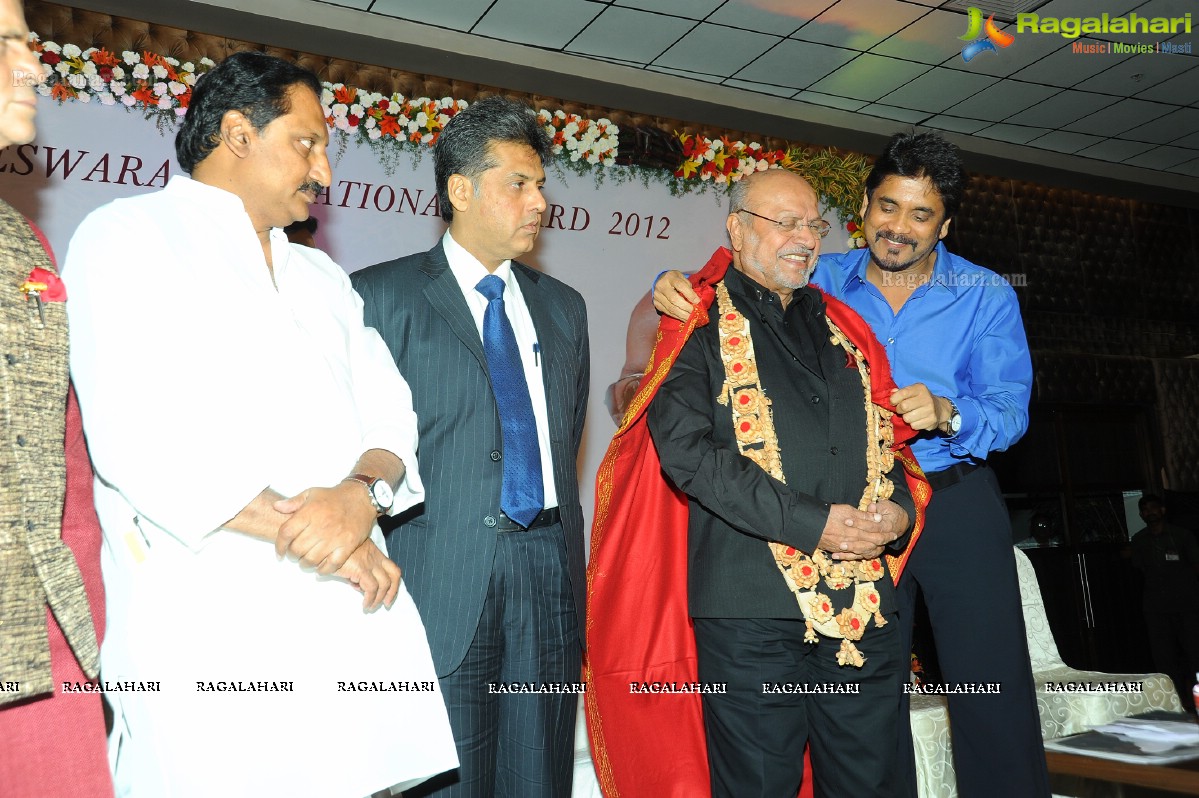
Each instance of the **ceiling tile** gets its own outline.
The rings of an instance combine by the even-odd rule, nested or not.
[[[1125,141],[1117,139],[1109,139],[1079,151],[1075,154],[1082,156],[1117,163],[1146,151],[1156,145],[1146,143]]]
[[[1190,161],[1199,155],[1199,150],[1166,146],[1160,146],[1141,154],[1128,159],[1124,163],[1129,165],[1162,170],[1168,169]]]
[[[838,0],[811,22],[792,34],[793,38],[863,51],[868,50],[896,31],[928,13],[928,9],[921,6],[898,2],[880,3],[876,0]]]
[[[408,0],[376,0],[370,8],[371,12],[416,22],[462,31],[468,31],[491,5],[492,0],[443,0],[437,3],[413,3]]]
[[[890,105],[921,110],[934,113],[942,111],[983,90],[995,82],[997,78],[972,74],[958,70],[953,70],[942,67],[936,67],[887,95],[883,99]]]
[[[1043,17],[1083,17],[1096,15],[1095,0],[1053,0],[1038,9],[1036,13]],[[1123,15],[1128,11],[1144,3],[1144,0],[1102,0],[1102,11],[1113,17]]]
[[[794,99],[817,105],[851,111],[856,111],[868,104],[859,100],[809,91],[802,91],[796,95]]]
[[[966,134],[971,134],[989,125],[989,122],[944,115],[937,115],[920,123],[925,127]]]
[[[1106,136],[1113,136],[1162,116],[1174,110],[1174,106],[1131,99],[1124,99],[1091,115],[1063,127],[1066,130],[1076,132],[1101,132]]]
[[[796,93],[796,89],[789,87],[784,87],[735,79],[728,79],[723,82],[723,85],[771,95],[790,98]]]
[[[1149,2],[1135,4],[1136,16],[1146,19],[1161,17],[1169,18],[1180,17],[1195,10],[1194,0],[1149,0]],[[1123,34],[1108,33],[1105,37],[1114,41],[1131,42],[1151,42],[1166,41],[1172,38],[1169,34],[1146,32]],[[1174,40],[1185,41],[1191,37],[1184,33],[1183,26],[1179,26],[1179,31],[1173,36]],[[1124,16],[1124,14],[1116,14],[1109,12],[1109,16]],[[1093,9],[1089,16],[1095,16]],[[1105,6],[1104,11],[1109,11]]]
[[[788,35],[807,23],[827,8],[833,0],[729,0],[709,16],[707,21],[747,29]]]
[[[986,138],[990,138],[1017,144],[1023,144],[1048,132],[1048,129],[1005,124],[996,124],[982,130],[974,135]]]
[[[781,41],[781,37],[766,35],[702,22],[689,32],[653,63],[658,66],[731,76]]]
[[[1069,87],[1093,77],[1121,61],[1132,57],[1127,55],[1112,55],[1104,53],[1095,53],[1075,52],[1072,45],[1060,48],[1038,61],[1013,73],[1012,78],[1063,87]],[[1092,39],[1080,38],[1074,41],[1083,46],[1097,46],[1106,47],[1107,43]]]
[[[1057,130],[1029,142],[1030,146],[1065,153],[1074,153],[1084,148],[1105,140],[1103,136]]]
[[[1193,160],[1170,168],[1168,171],[1181,174],[1199,177],[1199,159]]]
[[[1142,90],[1134,96],[1140,99],[1181,104],[1191,104],[1199,101],[1199,65],[1188,71],[1166,80],[1156,85]]]
[[[853,51],[816,44],[791,40],[785,40],[736,74],[737,78],[753,81],[793,87],[797,89],[805,88],[851,60],[857,55]]]
[[[1172,146],[1190,147],[1199,148],[1199,130],[1196,131],[1169,142]]]
[[[1124,96],[1138,95],[1151,87],[1190,71],[1196,62],[1194,58],[1168,55],[1134,55],[1123,60],[1108,70],[1080,83],[1076,88]]]
[[[965,62],[959,51],[943,65],[960,68],[974,73],[998,76],[1006,76],[1026,67],[1061,48],[1063,40],[1059,37],[1048,35],[1038,35],[1020,34],[1009,47],[994,51],[984,51],[975,56],[971,61]],[[1000,29],[1015,35],[1016,25],[999,25]],[[965,31],[966,17],[962,14],[962,30]]]
[[[605,8],[585,0],[497,0],[472,30],[473,34],[514,42],[559,50],[578,35]]]
[[[877,103],[872,103],[859,110],[862,113],[893,120],[904,122],[908,124],[915,124],[928,117],[928,113]]]
[[[870,101],[876,100],[888,94],[929,68],[924,65],[865,53],[809,87],[816,91]]]
[[[1009,80],[1005,80],[994,84],[975,95],[948,109],[953,116],[998,121],[1039,102],[1059,92],[1057,88],[1049,87]]]
[[[940,63],[960,52],[963,44],[958,38],[965,30],[965,18],[959,14],[936,10],[918,19],[871,49],[876,54],[935,64]]]
[[[721,5],[722,0],[615,0],[614,5],[638,9],[643,11],[663,13],[691,19],[698,21],[704,19],[715,9]]]
[[[696,23],[686,20],[624,8],[610,6],[565,48],[565,52],[578,52],[624,59],[644,64],[649,63],[687,32]]]
[[[1055,128],[1063,127],[1116,103],[1116,98],[1104,95],[1070,90],[1066,90],[1004,120],[1009,123]]]
[[[1152,121],[1121,133],[1119,137],[1124,139],[1161,144],[1167,143],[1188,135],[1194,131],[1199,130],[1199,109],[1183,108]]]
[[[651,65],[645,70],[656,72],[712,83],[721,83],[724,79],[724,75],[714,75],[698,73],[691,71],[659,66],[655,65]]]

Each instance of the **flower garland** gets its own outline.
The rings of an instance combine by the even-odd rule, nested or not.
[[[140,110],[162,126],[175,125],[186,113],[195,83],[216,64],[209,57],[187,62],[147,51],[113,53],[106,49],[43,41],[32,32],[30,42],[42,65],[43,76],[32,76],[39,94],[61,101],[97,102]],[[639,177],[646,186],[651,181],[668,182],[672,195],[721,186],[774,166],[802,174],[843,221],[855,219],[863,181],[870,165],[865,156],[839,153],[831,148],[819,151],[797,148],[768,150],[758,142],[731,141],[728,137],[713,139],[691,134],[676,134],[682,148],[682,163],[673,171],[632,167],[616,173],[618,183]],[[469,105],[464,99],[407,98],[397,93],[387,96],[338,83],[324,83],[320,99],[330,128],[339,132],[342,151],[352,139],[372,147],[388,174],[399,165],[404,150],[419,157],[433,143],[451,118]],[[616,165],[620,128],[606,118],[594,120],[560,110],[539,109],[538,117],[552,141],[558,164],[578,173],[593,171],[598,182],[603,182],[606,168]]]

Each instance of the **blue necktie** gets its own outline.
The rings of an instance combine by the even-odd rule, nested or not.
[[[476,290],[488,300],[483,323],[483,343],[501,424],[503,444],[503,479],[501,495],[501,509],[509,518],[527,528],[544,507],[544,488],[536,426],[529,391],[514,332],[506,313],[503,297],[505,282],[495,275],[488,275],[477,284]]]

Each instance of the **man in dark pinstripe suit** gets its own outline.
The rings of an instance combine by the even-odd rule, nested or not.
[[[532,110],[519,103],[493,96],[472,105],[448,122],[433,151],[441,213],[450,229],[434,249],[367,268],[352,277],[364,301],[365,322],[380,331],[412,389],[419,422],[419,457],[427,494],[424,506],[403,517],[389,536],[389,555],[399,564],[424,621],[459,752],[461,768],[420,788],[418,795],[532,798],[570,795],[576,694],[569,692],[579,680],[584,611],[583,523],[575,471],[589,391],[589,352],[584,300],[575,290],[514,260],[533,247],[546,205],[542,192],[551,145]],[[489,300],[479,291],[490,274],[503,280],[503,308],[513,332],[535,422],[537,444],[525,454],[540,463],[540,513],[522,525],[500,509],[506,462],[517,455],[511,439],[505,452],[500,396],[483,335]]]

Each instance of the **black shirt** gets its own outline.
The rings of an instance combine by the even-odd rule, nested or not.
[[[716,321],[696,330],[683,349],[648,412],[648,424],[666,475],[690,498],[689,553],[689,603],[693,617],[802,617],[795,598],[777,568],[766,541],[778,541],[807,552],[813,551],[821,537],[832,502],[857,506],[864,490],[867,470],[865,396],[857,368],[842,347],[830,341],[822,296],[813,288],[798,289],[784,312],[778,296],[731,267],[724,280],[733,303],[748,320],[763,391],[771,401],[786,483],[777,481],[737,450],[730,408],[716,403],[725,382]],[[893,498],[913,520],[916,514],[898,461],[888,476],[896,484]],[[876,583],[885,608],[895,609],[893,589],[888,578]],[[852,603],[852,589],[829,592],[838,608]]]

